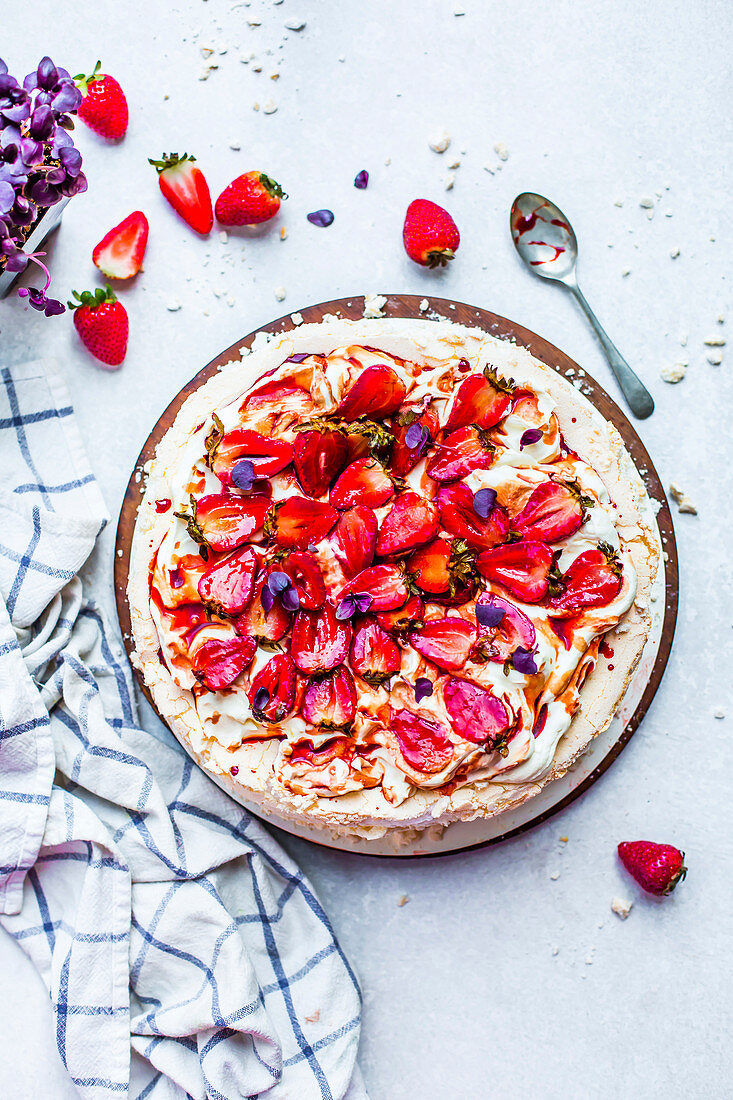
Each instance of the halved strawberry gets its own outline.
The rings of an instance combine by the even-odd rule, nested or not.
[[[395,610],[378,612],[376,616],[377,621],[383,630],[398,635],[411,628],[414,624],[422,621],[424,617],[424,606],[422,600],[416,595],[412,595],[402,607]]]
[[[457,678],[451,678],[442,687],[443,698],[455,732],[465,739],[478,744],[486,744],[487,751],[492,751],[503,743],[513,719],[503,702],[487,690],[471,682]]]
[[[483,373],[469,376],[463,380],[455,393],[452,406],[445,427],[446,433],[470,425],[475,425],[480,428],[487,429],[498,423],[508,413],[512,399],[509,389],[500,389]]]
[[[93,262],[108,278],[127,279],[137,274],[141,267],[148,239],[149,227],[145,214],[141,211],[135,211],[107,233],[93,250]]]
[[[449,616],[442,619],[429,620],[409,633],[409,640],[413,647],[424,657],[445,671],[458,671],[464,668],[477,635],[476,627],[471,623],[456,616]]]
[[[306,722],[326,729],[341,729],[350,725],[354,719],[356,708],[356,690],[352,674],[347,667],[342,665],[325,675],[309,681],[301,706],[301,713]]]
[[[479,572],[490,581],[500,584],[516,597],[526,603],[539,603],[547,593],[549,576],[553,558],[553,551],[542,542],[532,541],[521,541],[495,547],[484,551],[479,556],[476,563]]]
[[[340,509],[346,509],[358,504],[372,508],[378,507],[386,503],[394,493],[394,486],[391,479],[377,460],[370,456],[351,463],[338,478],[330,493],[330,502],[333,507]]]
[[[280,600],[273,601],[270,610],[266,611],[262,603],[262,591],[267,581],[267,575],[261,575],[255,583],[253,596],[249,604],[242,613],[238,615],[234,622],[235,628],[240,635],[253,637],[263,641],[276,642],[282,639],[289,629],[292,616],[282,605]]]
[[[299,599],[300,608],[304,610],[316,610],[321,608],[325,602],[326,596],[326,589],[318,560],[314,555],[305,551],[293,551],[279,565],[280,570],[290,577]]]
[[[505,540],[509,533],[509,519],[503,508],[496,503],[491,509],[485,519],[480,516],[474,506],[474,495],[466,484],[461,483],[442,487],[438,494],[438,504],[443,527],[452,534],[479,549],[489,549]]]
[[[290,761],[295,764],[305,762],[315,768],[319,768],[335,759],[340,758],[350,761],[353,755],[353,743],[348,737],[336,736],[316,747],[311,740],[305,740],[293,745],[290,755]]]
[[[436,437],[439,429],[439,421],[437,413],[431,405],[421,413],[416,410],[403,410],[392,419],[391,428],[395,440],[392,450],[390,462],[390,469],[395,476],[404,477],[411,471],[424,456]],[[405,439],[410,431],[409,440]],[[415,430],[409,431],[415,425]]]
[[[583,522],[585,505],[593,502],[583,497],[577,486],[551,480],[540,485],[533,491],[523,509],[513,519],[511,525],[513,531],[525,540],[539,541],[551,543],[567,537],[577,531]]]
[[[304,492],[314,497],[319,497],[325,494],[335,479],[343,470],[348,460],[349,452],[346,438],[341,432],[330,430],[309,430],[299,434],[294,447],[294,465],[299,482]]]
[[[391,610],[402,607],[406,603],[409,593],[407,584],[403,573],[397,566],[385,564],[372,566],[362,571],[345,585],[339,594],[339,601],[350,594],[367,594],[373,599],[370,608],[372,613]]]
[[[266,723],[279,723],[292,712],[295,703],[296,673],[294,664],[287,652],[272,657],[264,667],[257,673],[249,689],[248,698],[253,715],[258,721]]]
[[[531,620],[512,602],[492,593],[482,593],[476,604],[476,616],[481,637],[480,648],[481,654],[490,660],[502,663],[510,657],[517,648],[533,650],[536,643],[536,630]]]
[[[383,520],[377,537],[376,554],[383,557],[394,557],[404,554],[433,539],[437,533],[439,524],[439,513],[436,505],[411,491],[406,491],[399,496]]]
[[[372,686],[380,686],[390,679],[401,667],[401,651],[389,634],[382,629],[374,619],[367,618],[355,629],[351,645],[350,656],[351,666],[358,675]]]
[[[341,513],[330,539],[330,545],[346,577],[352,577],[369,566],[373,561],[376,547],[378,524],[377,517],[371,508],[361,505],[357,505]]]
[[[550,605],[555,613],[561,612],[575,614],[583,610],[606,605],[615,599],[621,589],[622,581],[622,567],[617,555],[608,544],[600,543],[598,547],[583,552],[573,561],[559,582],[561,590],[559,594],[550,598]]]
[[[277,379],[259,386],[245,398],[240,407],[241,414],[256,418],[260,431],[271,433],[277,425],[281,431],[289,427],[294,423],[306,421],[314,412],[317,407],[310,391],[287,379]],[[312,358],[320,360],[321,356]]]
[[[453,745],[444,729],[436,723],[427,721],[406,709],[391,712],[391,728],[397,740],[404,759],[412,768],[425,774],[433,774],[443,770],[453,757]]]
[[[245,546],[222,559],[208,569],[201,577],[198,583],[198,593],[204,602],[228,614],[235,614],[242,611],[249,601],[252,595],[257,567],[257,558],[251,547]]]
[[[429,476],[441,482],[453,481],[465,477],[474,470],[489,469],[494,461],[495,449],[488,436],[483,430],[471,425],[453,432],[445,437],[442,443],[437,446],[434,454],[427,463],[426,469]]]
[[[263,496],[242,497],[228,493],[204,495],[197,500],[191,496],[191,508],[174,514],[185,521],[189,537],[199,544],[201,556],[206,560],[209,551],[226,552],[236,549],[262,527],[271,505],[270,499]]]
[[[317,502],[303,497],[295,496],[274,505],[265,532],[275,539],[281,547],[302,550],[319,543],[326,538],[338,520],[338,514],[329,504]]]
[[[385,365],[374,365],[362,370],[349,390],[342,398],[336,412],[343,420],[352,421],[362,416],[367,416],[372,420],[378,420],[395,413],[404,400],[406,393],[405,385],[393,369]]]
[[[284,440],[269,438],[249,429],[234,429],[224,435],[211,456],[211,467],[225,488],[232,483],[232,472],[236,464],[243,459],[251,460],[255,478],[269,478],[284,469],[293,459],[293,446]]]
[[[257,648],[257,641],[253,638],[235,636],[224,639],[208,639],[197,649],[192,666],[193,672],[199,682],[210,691],[217,691],[230,686],[251,662]]]
[[[431,594],[440,594],[448,591],[450,580],[449,564],[451,556],[451,547],[449,542],[442,538],[437,538],[432,542],[416,551],[409,559],[407,563],[407,570],[413,576],[417,585],[425,592]]]
[[[296,616],[291,635],[291,655],[298,669],[308,675],[321,674],[334,668],[346,660],[351,638],[351,628],[349,624],[338,620],[333,605],[327,602],[321,611],[301,611]]]

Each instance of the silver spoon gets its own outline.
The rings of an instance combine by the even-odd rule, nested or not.
[[[654,401],[646,388],[609,338],[578,286],[576,270],[578,248],[575,234],[567,218],[558,207],[542,196],[532,193],[522,193],[514,200],[510,215],[510,226],[513,242],[521,258],[535,275],[563,283],[573,294],[588,318],[602,346],[612,370],[634,415],[640,419],[648,418],[654,410]]]

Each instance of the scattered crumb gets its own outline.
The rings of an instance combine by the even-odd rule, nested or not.
[[[560,875],[560,871],[556,870],[550,874],[550,878],[552,881],[556,881],[559,879]]]
[[[505,143],[501,142],[494,143],[494,150],[500,160],[504,162],[508,160],[509,156],[509,150]]]
[[[170,299],[166,304],[166,309],[171,312],[176,312],[182,310],[182,303],[177,299]]]
[[[213,71],[217,70],[219,66],[216,64],[210,64],[203,67],[198,76],[199,81],[206,81],[209,77]]]
[[[300,326],[303,322],[303,318],[301,312],[295,312],[290,315],[291,322],[296,326]]]
[[[229,239],[229,233],[225,230],[221,230],[219,233],[219,239],[222,243],[226,244]]]
[[[284,286],[279,286],[274,289],[274,295],[277,301],[283,301],[286,296],[286,290]]]
[[[200,49],[201,56],[205,59],[207,59],[212,56],[214,52],[213,48],[201,46]]]
[[[366,318],[379,318],[384,317],[383,308],[387,301],[386,297],[378,294],[369,294],[364,296],[364,307],[363,316]]]
[[[306,1015],[305,1020],[310,1023],[317,1023],[320,1019],[320,1009],[318,1009],[311,1015]]]
[[[715,336],[705,338],[704,343],[705,345],[711,347],[722,347],[726,346],[726,340],[723,338]]]
[[[445,190],[449,191],[453,189],[455,182],[455,173],[449,173],[445,178]]]
[[[680,256],[680,251],[679,247],[676,247],[670,250],[670,258],[674,259]]]
[[[711,353],[707,355],[707,361],[712,365],[717,366],[721,365],[723,361],[723,357],[721,352],[717,351]]]
[[[611,906],[612,911],[622,920],[626,920],[629,915],[633,905],[633,901],[620,898],[619,897],[613,899]]]
[[[296,32],[299,32],[305,29],[306,25],[306,21],[293,18],[294,19],[287,20],[284,25],[286,29]]]
[[[717,719],[725,719],[725,711],[721,708],[717,708],[714,712],[714,717]]]
[[[460,168],[461,164],[461,160],[455,160],[448,166],[450,171],[454,171]]]
[[[685,332],[679,335],[679,341],[680,345],[684,347],[687,346],[688,340],[688,336]]]
[[[235,139],[231,141],[230,140],[229,145],[230,149],[237,151],[241,150],[241,142],[237,139]]]
[[[434,133],[429,139],[429,146],[435,153],[442,154],[447,150],[451,142],[450,134],[445,130]]]
[[[691,500],[681,488],[675,483],[670,483],[669,490],[672,499],[677,503],[679,512],[688,514],[697,515],[697,510]]]
[[[631,273],[631,269],[629,268],[626,268],[622,269],[622,276],[625,277],[629,276]]]
[[[458,17],[465,16],[465,10],[460,8],[456,8],[453,12],[454,17]]]
[[[278,109],[277,105],[272,99],[268,99],[263,105],[262,109],[264,114],[274,114]]]
[[[227,306],[231,308],[235,306],[236,302],[236,299],[231,296],[229,296],[226,300],[226,302]]]
[[[253,108],[251,108],[255,111],[259,111],[260,109],[260,105],[258,101],[253,102]]]
[[[685,377],[687,366],[685,363],[678,363],[673,366],[668,366],[663,368],[660,373],[660,377],[667,383],[678,383]]]
[[[561,836],[560,838],[560,842],[563,843],[567,843],[569,839],[567,836]]]
[[[725,317],[722,313],[717,316],[717,323],[721,325],[725,323]]]
[[[552,956],[556,956],[559,954],[559,950],[560,950],[558,946],[553,946],[551,952]]]
[[[280,77],[281,73],[280,75],[279,71],[275,70],[269,74],[269,78],[274,81],[277,81]]]
[[[286,227],[282,226],[280,230],[280,240],[283,241],[287,238],[288,234]]]
[[[648,210],[654,208],[654,199],[650,197],[646,196],[641,198],[639,202],[639,206],[644,209]]]
[[[420,312],[424,312],[428,310],[429,306],[429,301],[426,299],[422,299],[419,304],[419,308]]]
[[[250,61],[254,60],[255,56],[254,52],[248,52],[240,55],[240,62],[247,65]]]
[[[593,964],[593,958],[591,954],[588,954],[585,959],[584,961],[586,966],[589,966]]]
[[[408,903],[410,899],[408,895],[402,895],[398,901],[398,907],[404,907]]]
[[[621,200],[615,200],[613,205],[619,208],[623,207],[623,201]]]

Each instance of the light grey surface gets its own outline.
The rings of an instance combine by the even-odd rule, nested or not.
[[[558,288],[532,279],[513,252],[507,210],[519,190],[534,189],[559,201],[579,233],[582,283],[613,339],[653,392],[658,411],[638,428],[666,485],[676,480],[696,503],[699,515],[675,516],[683,577],[678,635],[662,690],[630,745],[602,780],[566,812],[530,834],[491,850],[408,865],[335,854],[293,840],[285,843],[313,880],[361,977],[365,998],[362,1062],[373,1100],[480,1098],[721,1097],[728,1093],[731,1062],[725,1024],[731,997],[725,971],[730,947],[731,602],[730,507],[732,349],[724,347],[721,367],[706,362],[706,337],[725,337],[733,325],[727,262],[731,250],[729,80],[730,9],[709,0],[603,4],[416,0],[231,4],[215,0],[56,3],[34,0],[32,21],[4,19],[1,54],[20,76],[46,51],[73,72],[101,63],[121,81],[131,104],[130,132],[120,147],[105,146],[80,125],[77,132],[91,189],[69,207],[51,253],[55,288],[64,295],[95,283],[90,251],[106,230],[139,206],[152,223],[144,274],[122,292],[132,324],[128,359],[116,375],[101,371],[79,346],[69,315],[46,321],[9,299],[0,304],[2,364],[48,352],[60,359],[110,511],[116,514],[132,463],[161,409],[198,368],[237,338],[285,310],[341,295],[388,290],[447,296],[485,306],[547,336],[616,393],[600,350],[572,301]],[[258,167],[277,178],[291,195],[280,221],[289,231],[198,240],[164,204],[146,158],[171,149],[196,153],[215,194],[239,172]],[[56,1058],[50,1013],[39,981],[15,944],[1,937],[0,1096],[66,1098],[74,1095]],[[449,207],[463,233],[459,255],[446,273],[430,274],[409,263],[400,245],[403,210],[414,197],[429,197]],[[639,837],[670,841],[686,849],[690,875],[672,899],[645,898],[615,865],[615,843]],[[113,531],[106,532],[97,574],[110,599]],[[688,359],[688,376],[676,386],[659,380],[660,368]],[[326,231],[307,224],[306,211],[326,206],[337,216]],[[454,140],[443,157],[428,149],[428,136],[445,126]],[[609,911],[615,895],[635,901],[626,923]],[[364,166],[372,173],[367,192],[353,190],[352,177]],[[260,75],[238,59],[251,51],[263,62]],[[443,190],[449,164],[459,159],[453,191]],[[302,33],[283,30],[294,15],[308,22]],[[274,115],[251,109],[271,98],[279,105]],[[510,155],[502,162],[492,147],[504,142]],[[219,66],[204,82],[197,77],[211,62]],[[228,51],[202,59],[201,46]],[[280,285],[288,291],[282,307],[273,294]],[[653,198],[654,218],[638,203]]]

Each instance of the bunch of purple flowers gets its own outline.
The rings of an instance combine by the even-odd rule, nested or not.
[[[74,126],[72,118],[82,101],[82,95],[67,71],[54,65],[49,57],[43,57],[36,71],[27,75],[21,86],[8,72],[7,64],[0,58],[0,271],[22,272],[32,260],[45,272],[46,282],[43,289],[20,289],[19,296],[29,298],[29,304],[49,316],[64,312],[65,306],[45,295],[51,280],[49,273],[41,258],[45,252],[25,252],[25,245],[32,229],[45,210],[61,201],[87,189],[87,181],[81,170],[82,158],[68,133]]]

